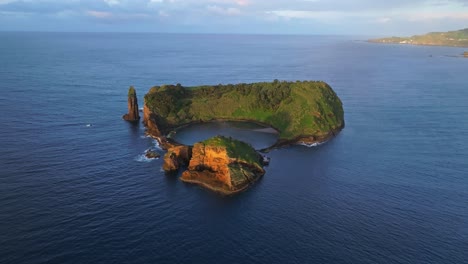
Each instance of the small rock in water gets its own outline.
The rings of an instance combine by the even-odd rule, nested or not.
[[[151,159],[160,158],[160,154],[154,150],[147,150],[145,154],[146,158]]]

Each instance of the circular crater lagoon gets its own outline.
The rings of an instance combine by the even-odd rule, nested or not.
[[[249,122],[222,121],[224,122],[211,122],[195,124],[179,129],[175,133],[171,133],[171,137],[178,142],[187,145],[192,145],[197,142],[219,135],[230,137],[249,143],[256,149],[261,149],[269,147],[276,143],[279,134],[272,128]]]

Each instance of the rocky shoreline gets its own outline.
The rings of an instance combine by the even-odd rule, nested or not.
[[[184,145],[175,140],[166,136],[171,131],[176,131],[185,127],[192,125],[205,123],[207,122],[196,121],[188,123],[175,127],[166,128],[158,126],[155,120],[155,115],[154,117],[145,104],[143,111],[143,122],[147,129],[147,134],[157,140],[161,147],[166,150],[174,146]],[[323,136],[307,135],[302,135],[290,140],[283,140],[279,139],[276,143],[271,146],[258,150],[266,153],[272,150],[293,145],[306,145],[321,144],[329,140],[335,136],[345,127],[345,123],[343,122],[342,126],[329,132],[328,134]],[[243,122],[247,122],[260,125],[273,130],[277,133],[280,131],[276,128],[272,127],[267,124],[253,120],[245,119],[241,120],[237,119],[216,119],[209,122],[224,122],[228,121]],[[160,131],[164,131],[165,135]]]

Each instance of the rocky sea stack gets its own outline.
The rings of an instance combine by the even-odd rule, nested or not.
[[[181,180],[185,182],[194,183],[219,193],[227,195],[236,193],[244,190],[265,174],[262,162],[263,157],[259,154],[247,143],[234,139],[221,136],[217,136],[207,140],[196,143],[193,147],[181,146],[174,147],[169,149],[165,157],[163,167],[165,171],[172,172],[177,171],[180,166],[188,162],[187,170],[182,173]]]
[[[468,58],[468,51],[465,51],[463,54],[464,57],[467,58]]]
[[[136,92],[133,86],[132,85],[129,89],[128,94],[128,113],[123,116],[123,119],[127,121],[134,122],[138,122],[140,118],[139,113],[139,111],[137,99]]]

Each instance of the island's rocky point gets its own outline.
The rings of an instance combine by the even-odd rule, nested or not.
[[[266,173],[263,167],[263,157],[247,143],[231,138],[221,136],[217,136],[201,142],[195,143],[194,146],[176,146],[169,149],[164,157],[163,169],[167,172],[177,173],[181,168],[186,168],[181,175],[181,180],[185,182],[194,183],[219,193],[228,195],[242,191]]]
[[[314,144],[324,142],[337,134],[344,126],[344,113],[341,100],[327,83],[319,81],[303,81],[289,82],[276,80],[271,82],[245,84],[184,87],[180,84],[157,86],[152,87],[144,97],[143,120],[149,135],[157,139],[161,147],[166,150],[163,168],[166,172],[176,173],[183,169],[181,180],[186,182],[195,183],[223,194],[232,194],[244,190],[265,173],[263,157],[248,144],[235,139],[219,136],[187,146],[175,141],[166,135],[183,127],[197,123],[223,121],[241,121],[252,122],[276,129],[279,137],[276,143],[262,151],[266,152],[274,148],[295,144]],[[129,91],[129,116],[136,104],[136,115],[139,115],[135,89],[131,87]],[[138,116],[123,117],[132,122]]]
[[[130,122],[138,122],[140,118],[137,98],[136,91],[132,85],[129,89],[128,94],[128,113],[124,115],[123,114],[123,119]]]

